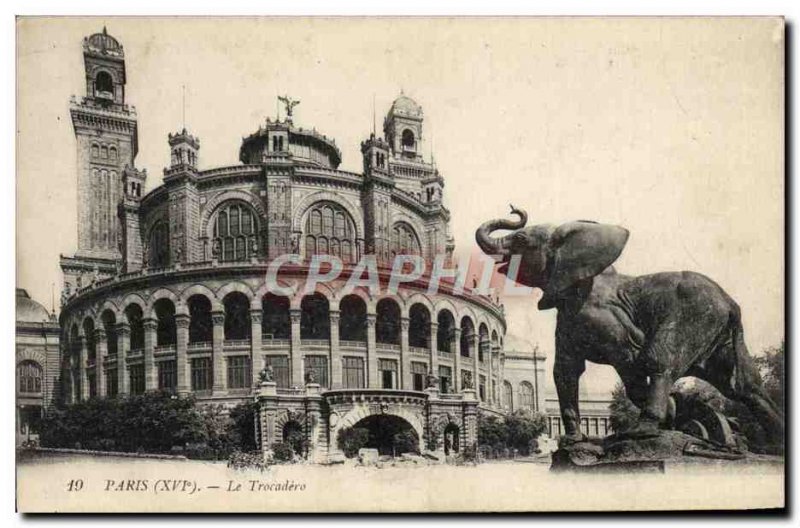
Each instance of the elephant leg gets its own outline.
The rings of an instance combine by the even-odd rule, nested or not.
[[[562,440],[568,443],[573,443],[585,439],[579,428],[580,421],[579,408],[579,379],[585,368],[584,362],[570,358],[563,358],[564,354],[557,354],[553,372],[565,433]]]
[[[698,376],[710,383],[726,397],[744,404],[758,421],[766,434],[771,445],[779,445],[783,443],[785,432],[784,419],[780,410],[764,390],[760,383],[743,339],[743,334],[738,322],[731,328],[732,338],[712,354],[705,363],[702,373]]]
[[[648,388],[647,377],[642,374],[633,373],[630,369],[626,369],[617,371],[622,381],[625,388],[625,393],[628,398],[640,411],[645,408],[648,392]]]
[[[640,422],[644,427],[657,429],[661,424],[665,422],[669,405],[669,393],[673,384],[672,377],[664,373],[651,375],[648,388],[648,392],[645,405],[640,416]]]

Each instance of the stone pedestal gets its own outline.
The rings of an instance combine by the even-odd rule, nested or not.
[[[477,401],[477,397],[476,390],[473,388],[462,389],[463,399],[466,401]]]
[[[307,384],[306,385],[306,395],[309,396],[319,396],[321,392],[321,387],[319,384],[315,383],[309,383]]]
[[[259,392],[259,396],[277,396],[277,382],[261,382]]]

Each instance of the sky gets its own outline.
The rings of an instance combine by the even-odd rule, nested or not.
[[[361,172],[360,143],[372,131],[374,100],[378,131],[391,103],[402,91],[422,105],[425,115],[421,150],[428,159],[432,153],[445,182],[445,199],[459,256],[475,252],[474,231],[485,220],[507,214],[509,201],[529,211],[531,223],[559,223],[583,218],[627,227],[632,235],[616,266],[620,272],[634,275],[673,270],[694,270],[712,277],[741,305],[747,345],[754,354],[784,339],[784,236],[783,29],[778,19],[593,19],[589,18],[407,19],[127,19],[98,17],[89,19],[23,18],[17,25],[17,284],[49,308],[53,287],[57,305],[62,281],[57,257],[76,251],[76,155],[68,99],[85,91],[81,39],[106,27],[125,47],[127,74],[126,99],[137,108],[139,123],[138,167],[148,169],[147,190],[159,185],[169,157],[167,134],[182,128],[182,86],[186,87],[185,126],[201,140],[200,169],[237,164],[240,140],[277,112],[276,95],[287,94],[302,101],[295,109],[295,123],[334,137],[343,154],[342,169]],[[536,297],[507,300],[508,331],[535,343],[552,359],[555,311],[537,312]],[[606,368],[588,371],[598,379],[612,380]]]

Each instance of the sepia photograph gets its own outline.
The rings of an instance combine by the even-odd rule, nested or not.
[[[16,508],[21,513],[429,513],[785,510],[787,476],[785,338],[786,21],[780,17],[357,17],[21,16],[16,19],[15,438]]]

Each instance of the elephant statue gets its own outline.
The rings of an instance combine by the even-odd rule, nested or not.
[[[784,434],[784,416],[763,388],[745,344],[739,306],[720,286],[706,276],[690,271],[657,273],[635,277],[617,273],[612,265],[622,252],[630,234],[625,228],[588,221],[575,221],[557,226],[545,224],[527,226],[527,212],[511,207],[518,220],[497,219],[483,223],[476,232],[476,241],[484,253],[501,258],[498,271],[517,283],[544,291],[538,309],[558,309],[555,342],[554,378],[565,432],[562,443],[566,445],[584,440],[579,428],[579,380],[587,361],[612,366],[621,378],[628,396],[641,411],[638,425],[626,434],[633,438],[659,435],[659,429],[671,428],[670,391],[675,381],[684,376],[693,376],[709,382],[728,398],[746,404],[763,428],[771,445],[782,446]],[[501,237],[490,236],[496,230],[512,231]]]

